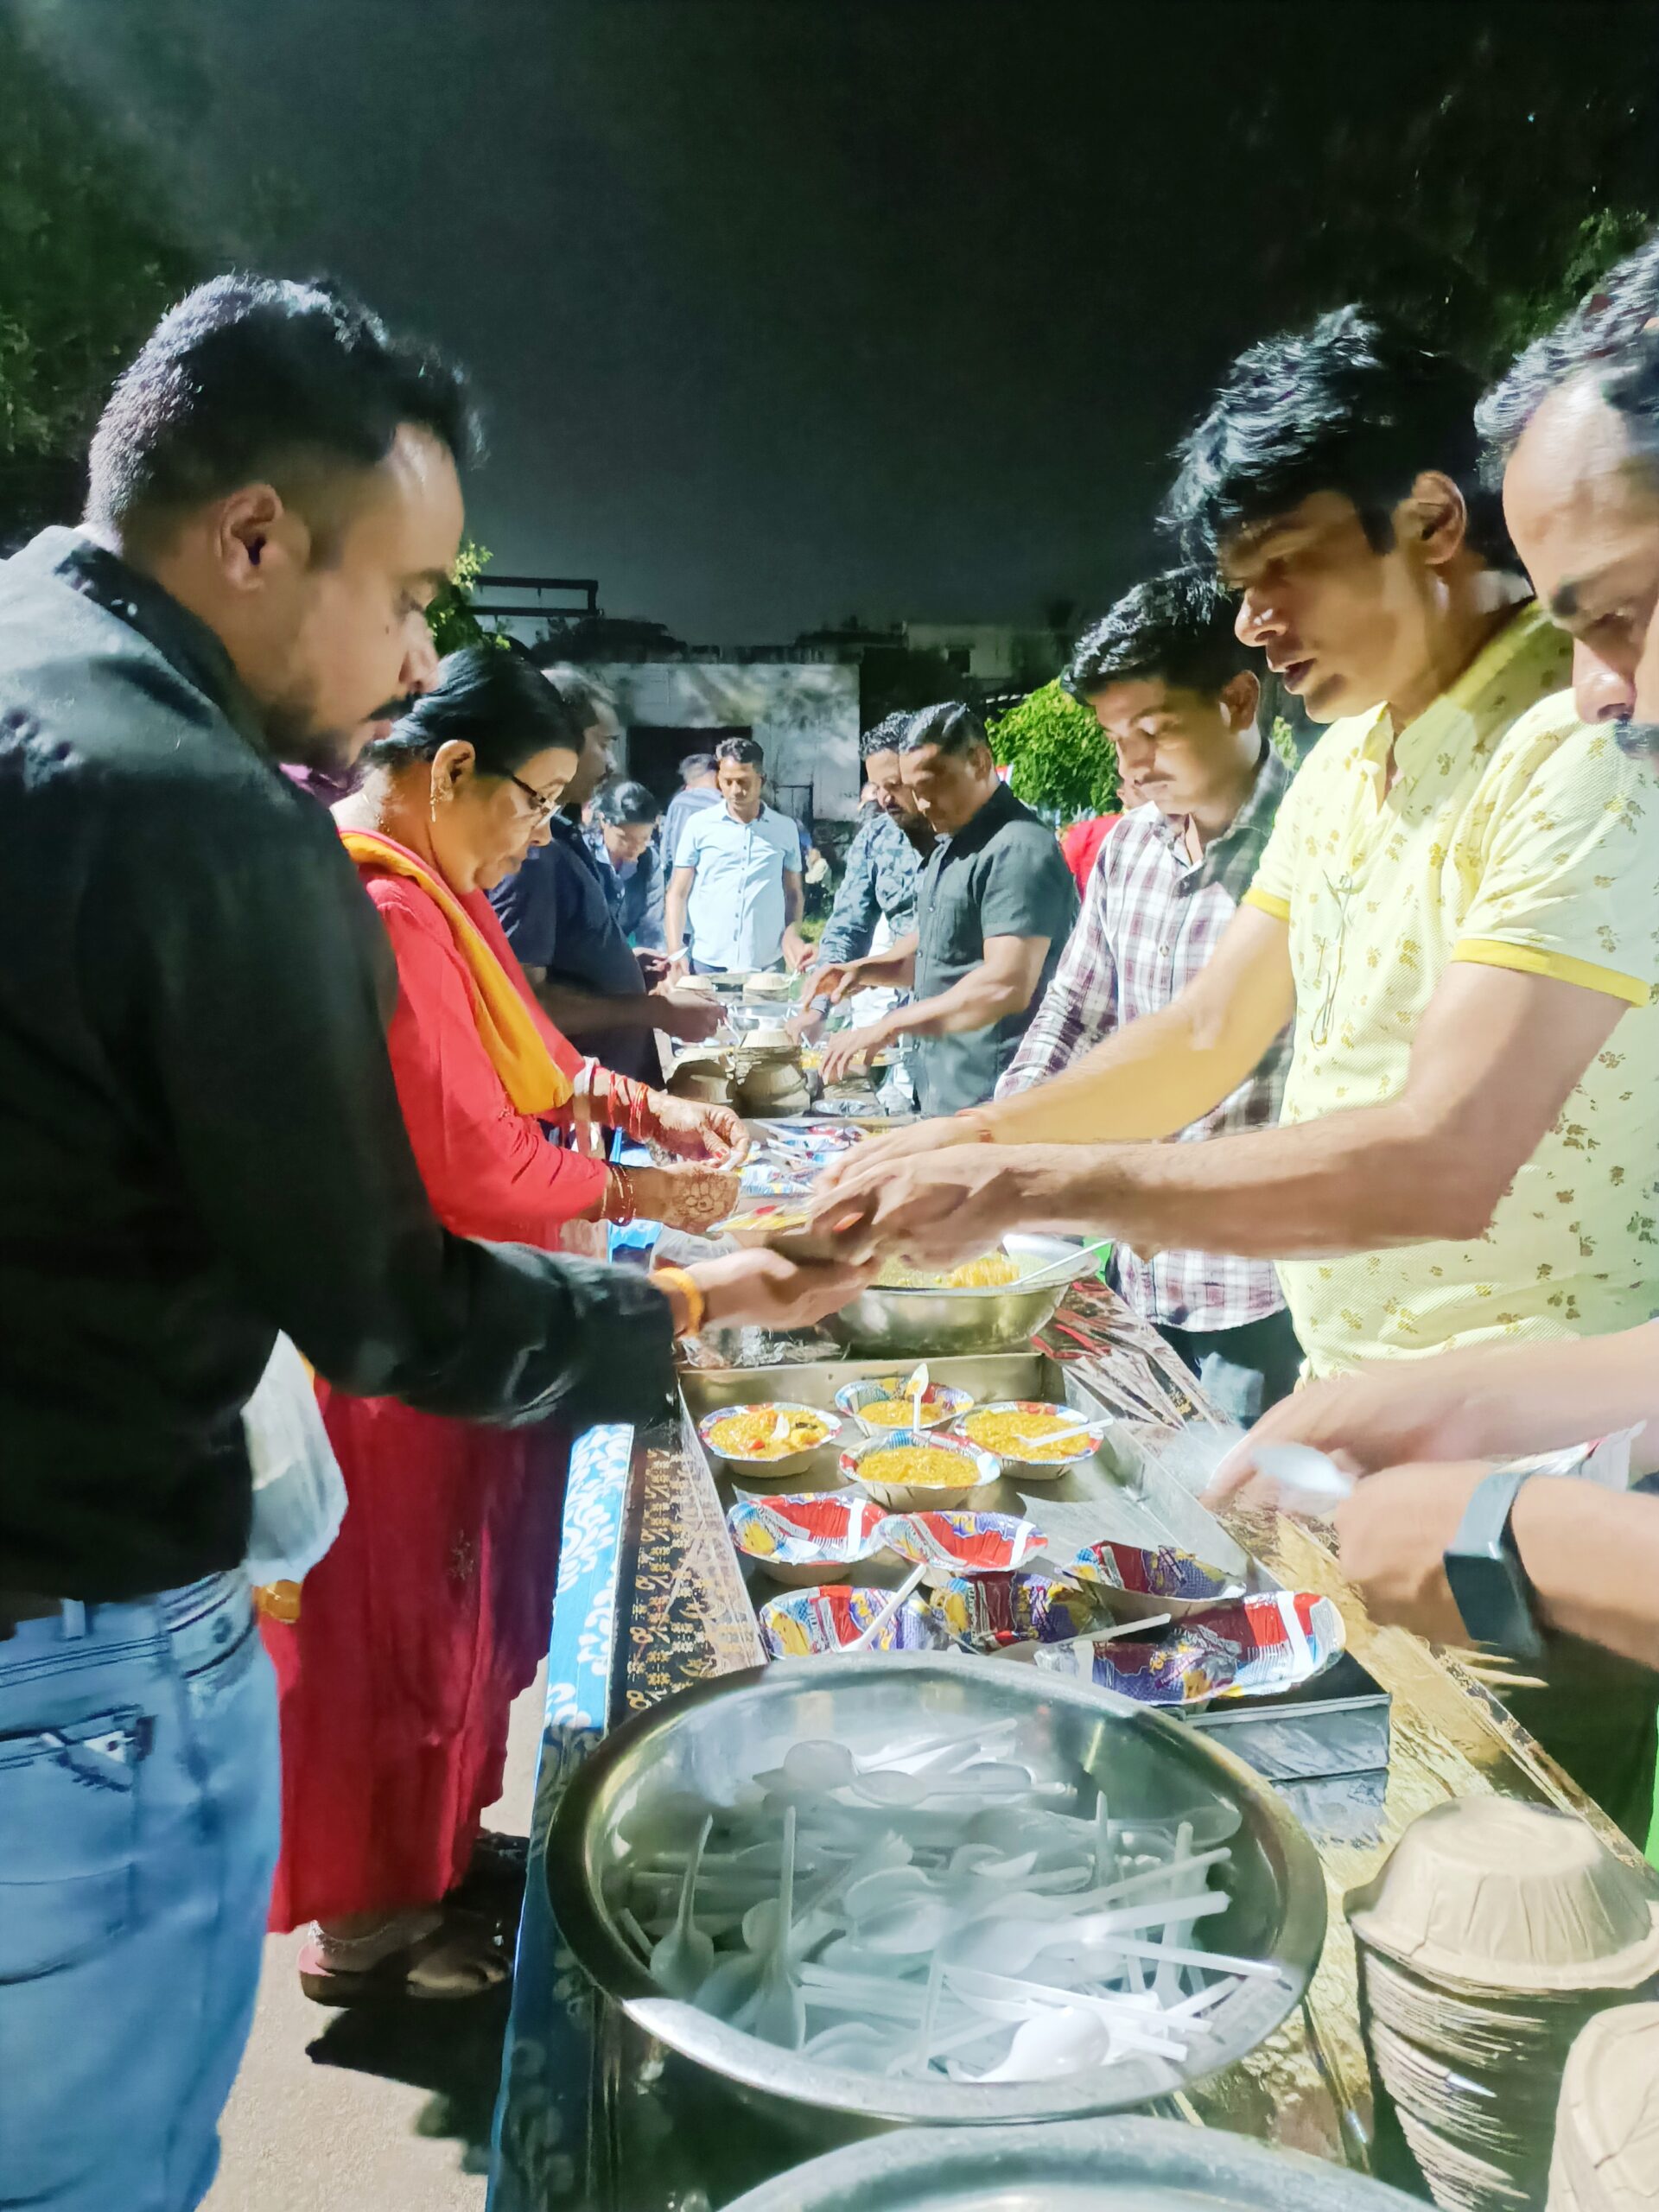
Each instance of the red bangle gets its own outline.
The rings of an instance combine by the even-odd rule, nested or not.
[[[619,1166],[613,1165],[607,1167],[606,1198],[601,1217],[620,1225],[626,1225],[636,1218],[636,1201],[632,1179],[627,1170]]]

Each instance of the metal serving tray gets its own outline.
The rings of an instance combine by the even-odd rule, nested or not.
[[[1314,1681],[1280,1696],[1230,1700],[1178,1717],[1216,1737],[1273,1783],[1317,1839],[1363,1842],[1382,1815],[1389,1751],[1389,1698],[1351,1654]],[[1114,1421],[1097,1454],[1053,1480],[1033,1480],[1013,1467],[976,1508],[1019,1514],[1036,1522],[1051,1538],[1046,1562],[1058,1562],[1084,1545],[1107,1539],[1148,1548],[1173,1544],[1237,1577],[1249,1592],[1272,1591],[1281,1585],[1243,1548],[1127,1423]],[[849,1381],[893,1372],[893,1359],[845,1357],[784,1364],[690,1370],[682,1375],[683,1446],[691,1464],[705,1470],[723,1512],[738,1498],[841,1487],[836,1461],[852,1427],[819,1452],[805,1475],[768,1482],[740,1477],[705,1451],[696,1432],[699,1419],[724,1405],[787,1400],[833,1411],[835,1393]],[[1093,1414],[1105,1410],[1071,1369],[1034,1348],[929,1360],[933,1380],[970,1390],[981,1402],[1026,1398],[1066,1403]],[[756,1610],[782,1589],[750,1560],[741,1560],[746,1588]],[[860,1566],[856,1579],[868,1586],[895,1585],[903,1568]]]
[[[1053,1479],[1031,1479],[1024,1469],[1010,1468],[976,1509],[1019,1514],[1037,1522],[1050,1537],[1050,1560],[1058,1561],[1088,1543],[1109,1539],[1143,1547],[1175,1544],[1243,1580],[1250,1590],[1276,1586],[1206,1510],[1173,1477],[1139,1452],[1122,1424],[1115,1423],[1098,1454]],[[822,1360],[797,1364],[686,1371],[681,1377],[686,1451],[709,1471],[724,1510],[737,1498],[841,1487],[836,1459],[849,1433],[822,1450],[807,1474],[782,1482],[740,1478],[705,1452],[696,1431],[698,1420],[721,1406],[787,1400],[833,1412],[836,1392],[849,1381],[893,1373],[896,1363],[890,1357]],[[934,1381],[969,1390],[979,1402],[1039,1398],[1100,1415],[1105,1410],[1065,1367],[1035,1349],[929,1359]],[[775,1593],[775,1586],[760,1577],[759,1603]]]

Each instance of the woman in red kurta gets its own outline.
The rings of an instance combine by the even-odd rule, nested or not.
[[[347,1488],[348,1510],[336,1545],[306,1580],[296,1620],[265,1623],[282,1696],[284,1817],[271,1926],[317,1923],[300,1961],[306,1993],[329,2003],[391,1991],[436,1998],[474,1994],[506,1971],[486,1922],[444,1904],[467,1873],[484,1808],[499,1794],[511,1700],[532,1680],[547,1643],[568,1440],[550,1422],[518,1430],[478,1427],[341,1393],[319,1382],[319,1399]],[[547,817],[575,767],[582,738],[559,695],[522,659],[494,650],[453,657],[435,689],[366,757],[364,786],[338,810],[342,832],[388,932],[398,986],[387,1040],[409,1139],[435,1211],[458,1234],[554,1247],[586,1224],[640,1211],[695,1229],[730,1211],[735,1177],[694,1167],[617,1172],[595,1156],[549,1141],[543,1127],[621,1126],[685,1154],[732,1158],[744,1139],[734,1116],[667,1099],[583,1061],[541,1012],[484,893],[547,836]]]

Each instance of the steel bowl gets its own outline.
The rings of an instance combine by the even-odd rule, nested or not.
[[[1027,1669],[962,1655],[868,1653],[852,1659],[787,1660],[695,1684],[619,1727],[573,1775],[555,1814],[545,1862],[550,1898],[562,1934],[594,1982],[644,2031],[749,2098],[770,2101],[800,2125],[813,2110],[847,2130],[877,2123],[978,2125],[1079,2118],[1137,2107],[1232,2064],[1260,2044],[1300,2001],[1320,1955],[1327,1915],[1323,1873],[1311,1841],[1268,1784],[1205,1735],[1122,1697]],[[1231,1909],[1206,1923],[1216,1947],[1271,1961],[1276,1973],[1243,1981],[1210,2011],[1212,2027],[1183,2062],[1151,2055],[1046,2081],[995,2083],[880,2077],[827,2066],[759,2039],[658,1989],[612,1916],[628,1847],[622,1828],[658,1799],[690,1791],[709,1802],[728,1802],[801,1738],[830,1738],[868,1757],[897,1738],[989,1725],[1007,1718],[1019,1725],[1013,1756],[1043,1779],[1073,1783],[1084,1815],[1103,1788],[1116,1818],[1238,1820],[1226,1882]]]
[[[1164,2120],[1135,2119],[977,2130],[968,2137],[934,2128],[884,2133],[795,2167],[731,2202],[727,2212],[1024,2212],[1039,2204],[1047,2212],[1421,2212],[1421,2202],[1377,2181],[1306,2155],[1268,2147],[1225,2131]]]
[[[861,1355],[890,1356],[896,1359],[957,1355],[1022,1346],[1052,1318],[1071,1280],[1095,1274],[1099,1255],[1062,1238],[1034,1234],[1011,1234],[1001,1240],[1003,1249],[1033,1274],[1072,1257],[1076,1268],[1035,1290],[1024,1290],[1020,1284],[958,1290],[868,1287],[823,1324],[840,1343]]]

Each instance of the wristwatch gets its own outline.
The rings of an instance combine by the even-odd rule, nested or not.
[[[1546,1649],[1534,1611],[1532,1587],[1518,1554],[1510,1524],[1515,1499],[1522,1485],[1541,1469],[1535,1464],[1497,1469],[1485,1477],[1472,1493],[1456,1535],[1444,1554],[1444,1565],[1452,1597],[1472,1639],[1521,1657],[1536,1659]]]

